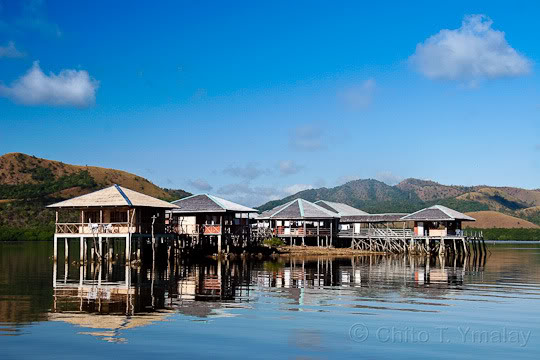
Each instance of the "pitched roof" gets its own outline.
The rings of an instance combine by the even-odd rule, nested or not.
[[[314,203],[318,205],[337,214],[342,217],[344,216],[367,215],[368,213],[361,210],[353,207],[344,203],[325,201],[327,200],[319,200]]]
[[[216,212],[226,212],[226,211],[250,213],[251,212],[256,213],[257,210],[212,195],[206,194],[197,194],[173,202],[177,207],[172,211],[176,213],[193,213]]]
[[[47,206],[50,208],[70,208],[93,207],[115,207],[119,206],[140,207],[145,207],[164,208],[169,209],[174,208],[177,206],[170,203],[120,186],[116,184],[107,188]]]
[[[402,217],[408,214],[403,213],[387,213],[385,214],[369,214],[363,215],[347,216],[341,217],[340,222],[343,223],[372,223],[395,222],[403,222]]]
[[[409,221],[452,221],[456,220],[471,221],[475,221],[475,219],[469,216],[454,210],[441,205],[434,205],[434,206],[424,209],[418,211],[403,217],[402,220]]]
[[[261,214],[260,219],[316,219],[335,218],[339,218],[339,215],[318,205],[303,199],[296,199],[287,203],[265,212]]]

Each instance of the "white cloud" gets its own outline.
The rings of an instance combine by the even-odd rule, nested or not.
[[[0,46],[0,58],[4,57],[9,58],[18,58],[23,57],[26,55],[25,54],[18,50],[15,46],[14,42],[10,41],[6,46]]]
[[[313,151],[320,150],[326,148],[326,144],[324,142],[323,133],[320,127],[312,124],[296,127],[290,135],[289,140],[290,146],[294,149],[302,151]]]
[[[378,173],[375,178],[380,181],[388,185],[392,186],[397,184],[403,180],[403,178],[397,175],[396,175],[389,171],[384,171]]]
[[[301,191],[314,188],[312,185],[302,184],[295,184],[282,188],[274,186],[252,186],[248,183],[231,183],[223,186],[216,190],[217,195],[229,200],[237,202],[244,205],[253,207],[261,205],[269,201],[281,199],[287,196],[296,194]]]
[[[197,190],[202,191],[211,191],[213,188],[207,181],[199,178],[198,179],[190,180],[187,181],[188,185]]]
[[[234,183],[225,185],[216,190],[217,195],[224,197],[226,199],[248,206],[258,206],[270,201],[279,199],[285,196],[285,194],[277,188],[265,186],[253,187],[246,183]]]
[[[357,180],[361,178],[359,175],[345,175],[338,177],[336,180],[336,186],[342,185],[347,183],[353,181]]]
[[[288,195],[293,195],[301,191],[302,191],[315,188],[312,186],[314,185],[304,184],[294,184],[284,188],[284,192]]]
[[[254,163],[249,163],[244,166],[229,166],[224,169],[223,173],[231,176],[236,177],[242,178],[248,180],[253,180],[268,172],[263,169],[259,168],[258,164]]]
[[[282,175],[286,176],[295,174],[301,171],[303,167],[292,160],[284,160],[279,163],[279,170],[281,174]]]
[[[63,70],[57,75],[50,73],[47,76],[41,69],[38,61],[35,61],[27,73],[15,81],[9,86],[0,85],[0,95],[11,99],[15,102],[27,105],[41,105],[64,106],[86,107],[95,103],[95,94],[100,83],[89,76],[88,72],[83,70],[73,70],[67,69]]]
[[[376,83],[374,79],[368,79],[359,85],[348,88],[338,95],[349,109],[354,110],[361,110],[365,109],[369,107],[373,101],[373,94],[376,87]]]
[[[469,15],[464,17],[461,28],[452,30],[444,29],[417,45],[415,53],[409,58],[409,62],[421,73],[431,79],[462,80],[473,82],[487,78],[494,78],[524,75],[531,71],[532,63],[528,58],[520,54],[507,43],[504,32],[492,29],[492,20],[484,15]]]

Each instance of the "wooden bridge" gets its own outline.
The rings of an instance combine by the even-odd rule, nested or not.
[[[486,249],[482,232],[472,232],[468,234],[462,232],[455,234],[438,233],[435,235],[427,235],[421,236],[415,235],[411,229],[403,228],[399,229],[386,227],[387,228],[376,227],[369,224],[368,228],[354,229],[354,227],[338,232],[338,237],[342,239],[351,239],[350,247],[353,249],[374,252],[403,253],[429,254],[434,252],[442,254],[448,251],[455,254],[460,253],[468,254],[472,252],[486,252]]]

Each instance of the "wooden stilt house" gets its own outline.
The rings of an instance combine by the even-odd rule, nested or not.
[[[302,245],[314,245],[321,246],[324,239],[324,245],[329,246],[333,246],[333,241],[337,234],[339,221],[339,215],[332,211],[313,203],[303,199],[296,199],[292,201],[265,212],[258,217],[257,222],[262,223],[270,228],[273,235],[288,241],[291,245],[295,245],[300,240]]]
[[[65,239],[66,254],[68,254],[69,239],[80,238],[81,261],[86,257],[87,239],[94,239],[94,243],[99,247],[100,257],[102,252],[102,244],[103,240],[122,238],[126,240],[126,259],[130,259],[132,239],[150,238],[153,234],[156,238],[172,236],[166,233],[165,224],[165,210],[177,208],[176,205],[152,197],[117,185],[113,185],[107,188],[47,206],[56,210],[54,245],[54,258],[57,258],[57,245],[59,237]]]
[[[225,247],[236,246],[240,246],[244,247],[249,244],[251,235],[249,221],[249,214],[256,214],[257,210],[253,209],[213,195],[205,194],[197,194],[172,202],[176,207],[167,213],[167,220],[174,232],[181,236],[185,240],[192,241],[192,245],[211,245],[216,246],[219,254]]]
[[[423,209],[403,217],[402,220],[414,222],[414,235],[417,237],[432,237],[463,236],[462,225],[462,221],[475,221],[475,219],[467,215],[441,205],[436,205],[431,207]]]

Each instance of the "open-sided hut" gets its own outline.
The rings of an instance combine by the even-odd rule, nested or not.
[[[404,221],[414,221],[414,235],[418,237],[436,237],[459,236],[463,236],[462,227],[462,221],[475,221],[475,219],[467,215],[441,205],[437,205],[420,210],[400,218]]]
[[[321,245],[321,239],[325,239],[325,244],[331,246],[334,237],[337,233],[339,219],[339,215],[318,205],[303,199],[297,199],[262,213],[258,218],[257,222],[262,222],[271,229],[273,235],[281,238],[290,240],[290,244],[293,245],[300,239],[303,246],[307,241],[311,240],[319,246]]]
[[[150,238],[153,232],[155,238],[167,237],[165,229],[165,210],[176,208],[176,205],[152,197],[117,185],[113,185],[107,188],[47,206],[56,210],[56,214],[54,242],[54,257],[57,258],[57,238],[65,238],[66,251],[68,247],[68,240],[72,238],[80,238],[81,248],[81,259],[83,261],[87,246],[85,240],[92,238],[99,241],[98,245],[101,253],[103,239],[122,238],[126,239],[126,258],[130,259],[131,247],[131,238]]]
[[[253,213],[257,213],[257,210],[208,194],[197,194],[172,202],[176,207],[167,213],[168,220],[174,232],[186,239],[192,240],[195,244],[206,245],[212,245],[216,244],[218,253],[222,251],[222,246],[233,245],[240,245],[244,246],[248,244],[250,240],[250,235],[249,214]]]

